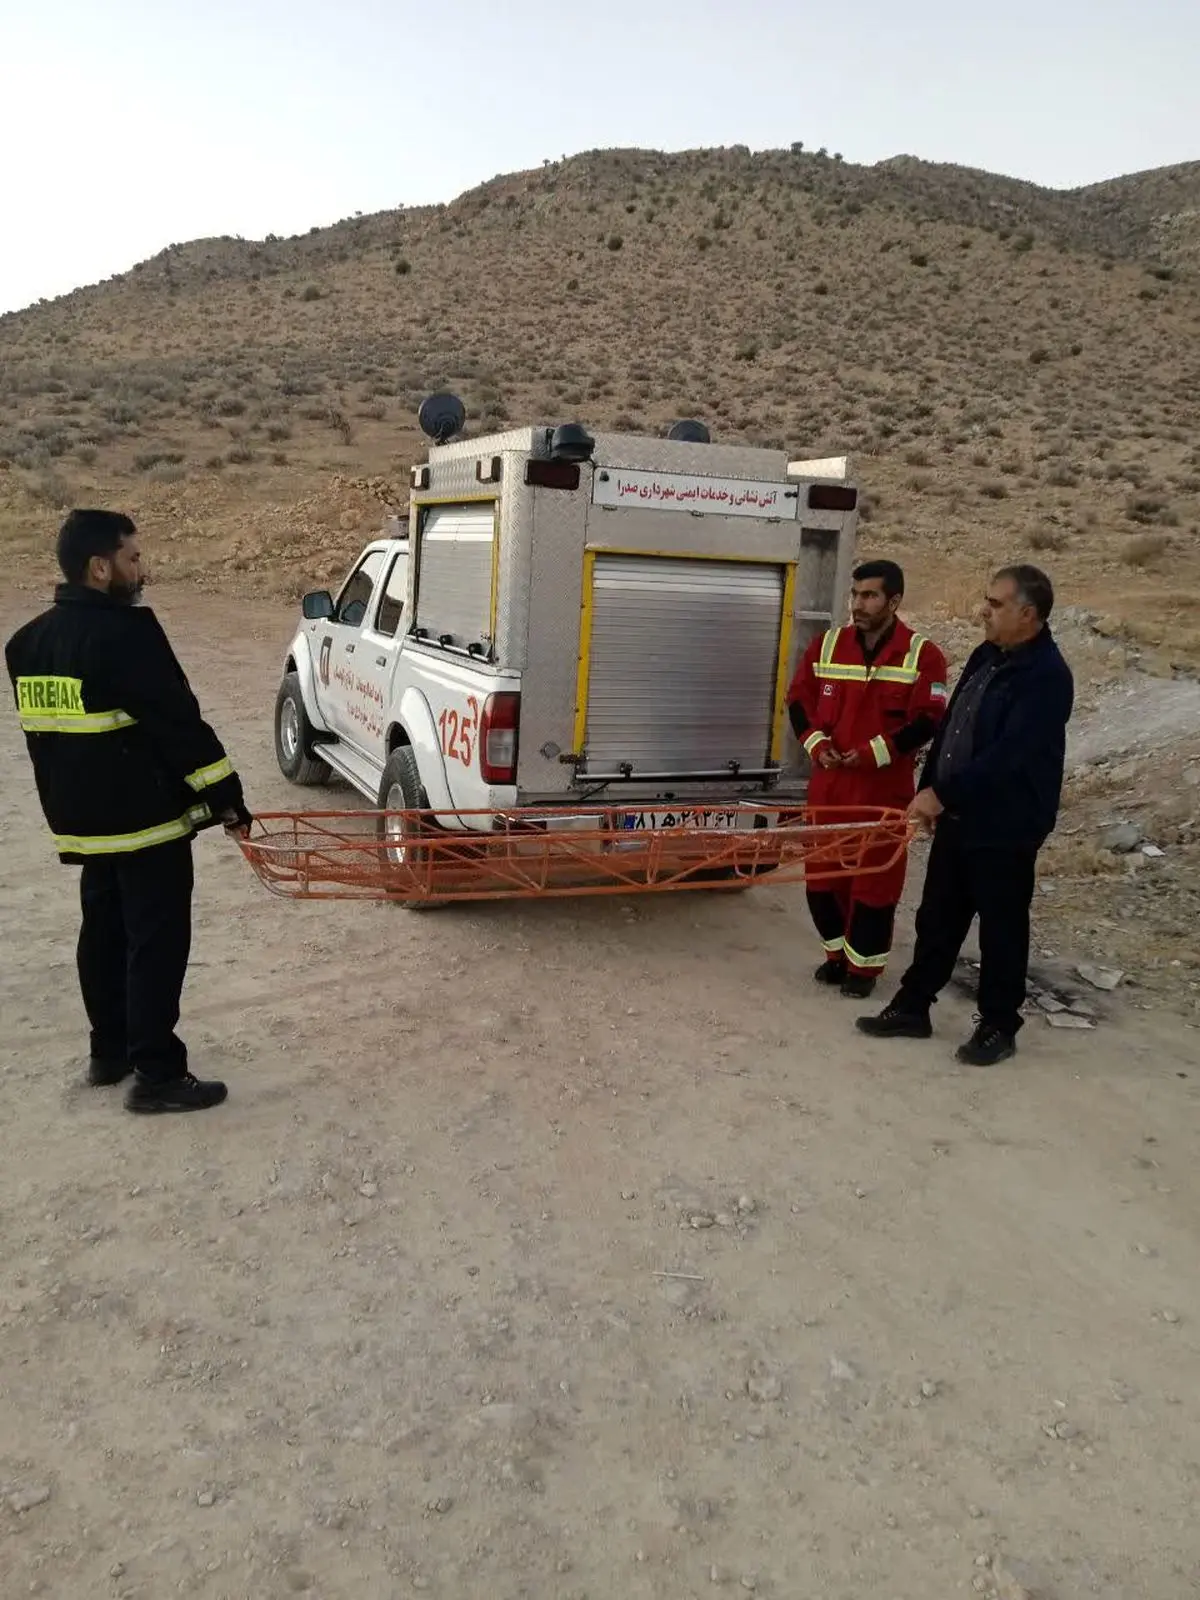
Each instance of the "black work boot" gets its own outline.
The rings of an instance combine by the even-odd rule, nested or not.
[[[874,976],[862,973],[848,973],[844,976],[841,986],[841,993],[844,998],[863,1000],[870,998],[874,992],[877,980]]]
[[[847,970],[844,960],[827,959],[814,971],[814,980],[819,984],[831,987],[840,987],[846,978]]]
[[[115,1059],[111,1060],[101,1059],[93,1056],[89,1060],[87,1083],[92,1086],[107,1087],[118,1084],[128,1077],[132,1069],[124,1060]]]
[[[1015,1056],[1017,1048],[1014,1035],[1005,1031],[994,1024],[978,1021],[971,1038],[957,1049],[956,1058],[960,1063],[980,1067],[990,1067],[1001,1063]]]
[[[877,1016],[865,1016],[856,1018],[856,1029],[870,1037],[885,1038],[929,1039],[932,1035],[932,1027],[928,1012],[906,1006],[898,994]]]
[[[151,1079],[138,1074],[125,1099],[125,1106],[128,1111],[140,1114],[182,1113],[209,1109],[222,1103],[227,1098],[227,1087],[223,1082],[198,1080],[190,1073],[167,1079]]]

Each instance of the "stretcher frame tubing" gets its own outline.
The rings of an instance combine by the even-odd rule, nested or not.
[[[429,904],[469,901],[741,889],[768,878],[774,883],[801,881],[810,873],[825,882],[883,872],[892,867],[907,849],[912,830],[902,809],[853,807],[764,807],[757,813],[777,816],[774,825],[733,830],[683,826],[630,829],[623,819],[663,812],[663,805],[610,803],[590,826],[551,829],[543,824],[580,813],[543,807],[472,811],[456,810],[285,812],[259,815],[249,837],[238,842],[243,855],[269,892],[285,898],[385,900]],[[387,819],[404,821],[412,830],[401,840],[380,835]],[[736,809],[709,802],[682,807],[690,811]],[[487,820],[490,831],[463,830],[463,822]],[[409,859],[396,861],[397,848],[405,848]],[[459,824],[453,829],[438,825],[441,818]]]

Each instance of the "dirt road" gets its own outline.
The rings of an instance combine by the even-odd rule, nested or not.
[[[1029,1025],[1017,1064],[986,1074],[956,1067],[951,1049],[970,1024],[965,1001],[945,1001],[934,1045],[875,1045],[852,1032],[853,1007],[809,985],[816,952],[799,891],[455,910],[421,919],[387,907],[290,906],[267,897],[222,838],[199,845],[198,931],[184,1022],[196,1069],[229,1078],[231,1101],[210,1115],[146,1123],[122,1113],[118,1093],[81,1087],[82,1018],[73,975],[76,875],[54,865],[13,718],[0,722],[3,901],[0,1223],[0,1594],[75,1597],[370,1600],[422,1592],[452,1600],[667,1600],[725,1592],[815,1600],[935,1600],[961,1593],[1165,1600],[1199,1592],[1200,1358],[1198,1034],[1166,1013],[1128,1013],[1091,1036]],[[155,593],[195,685],[263,809],[295,802],[273,768],[269,714],[290,617],[226,599]],[[37,600],[10,593],[0,609],[6,632]]]

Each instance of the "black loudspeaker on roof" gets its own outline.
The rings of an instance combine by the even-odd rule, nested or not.
[[[421,404],[418,415],[419,424],[423,432],[438,445],[446,443],[463,429],[466,416],[464,405],[458,397],[450,393],[436,393],[426,398]]]
[[[550,457],[555,460],[581,463],[590,460],[595,447],[595,442],[584,427],[577,423],[565,423],[553,429],[550,439]]]
[[[698,420],[685,419],[677,422],[671,427],[667,436],[671,441],[707,444],[711,442],[711,435],[706,425]]]

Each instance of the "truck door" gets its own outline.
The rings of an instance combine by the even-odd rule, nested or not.
[[[408,553],[403,551],[385,556],[388,565],[369,605],[355,657],[355,695],[347,702],[347,742],[353,742],[381,771],[386,759],[386,740],[390,694],[396,659],[405,630],[402,624],[406,607],[408,580]]]
[[[359,703],[359,656],[367,653],[362,638],[362,632],[385,561],[385,551],[375,549],[366,552],[350,575],[337,598],[332,618],[320,626],[316,643],[319,705],[332,731],[341,739],[361,749],[361,725],[352,709]]]

